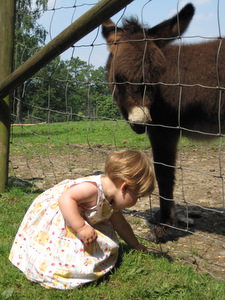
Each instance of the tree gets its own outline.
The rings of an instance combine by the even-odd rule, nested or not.
[[[99,117],[110,118],[116,118],[120,117],[120,112],[118,108],[113,101],[111,93],[108,87],[106,71],[103,67],[100,67],[96,70],[92,70],[91,73],[91,79],[92,81],[90,97],[91,99],[91,106],[93,110],[95,107],[95,114],[93,111],[93,116]]]
[[[70,60],[62,60],[58,57],[39,71],[30,81],[24,97],[24,118],[28,113],[40,121],[47,120],[51,122],[63,121],[67,120],[68,114],[72,109],[73,115],[73,120],[80,120],[80,116],[97,118],[98,117],[114,118],[120,116],[117,106],[112,104],[112,97],[105,79],[106,78],[105,69],[101,67],[95,70],[93,66],[88,65],[86,62],[81,60],[77,57]]]
[[[45,41],[46,36],[46,32],[44,28],[36,23],[37,19],[40,18],[42,12],[47,9],[47,4],[48,0],[36,0],[35,2],[30,0],[16,0],[16,13],[15,36],[15,69],[19,66],[35,53]],[[16,112],[16,121],[21,124],[22,120],[22,106],[24,99],[23,86],[21,86],[16,89],[15,94],[17,101],[16,107],[13,107],[13,111]]]
[[[59,56],[45,67],[40,70],[37,74],[25,82],[23,86],[18,87],[15,91],[16,104],[13,105],[13,110],[17,123],[22,123],[22,119],[32,116],[39,121],[46,120],[53,122],[65,121],[71,108],[74,120],[79,120],[80,116],[91,117],[101,117],[112,118],[120,116],[117,106],[112,104],[112,98],[106,82],[105,68],[101,67],[95,70],[93,66],[86,63],[78,58],[73,58],[69,61],[67,60],[63,61]],[[48,0],[16,0],[16,7],[17,11],[16,15],[15,38],[15,69],[23,63],[44,45],[47,32],[43,27],[37,24],[37,20],[46,9]]]

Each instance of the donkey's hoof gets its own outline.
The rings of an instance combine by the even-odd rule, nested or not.
[[[151,232],[144,238],[147,240],[151,242],[152,242],[156,243],[157,241],[155,234],[152,232]]]
[[[163,226],[156,226],[155,228],[151,229],[149,233],[146,237],[146,239],[150,241],[155,243],[164,242],[166,241],[167,231],[165,227]]]

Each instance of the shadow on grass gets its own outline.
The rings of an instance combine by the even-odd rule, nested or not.
[[[199,231],[203,233],[216,234],[219,236],[225,236],[225,225],[224,210],[213,207],[209,207],[209,208],[192,205],[188,205],[188,220],[187,217],[187,207],[177,204],[176,203],[175,208],[176,219],[173,227],[164,227],[165,234],[160,241],[153,241],[156,242],[165,243],[169,241],[176,241],[183,237],[189,236],[191,234]],[[122,213],[135,216],[145,220],[149,227],[149,236],[151,236],[151,232],[154,232],[155,228],[160,225],[159,216],[160,211],[159,208],[154,208],[151,212],[147,210],[143,212],[130,209],[125,209]],[[189,222],[188,225],[188,232],[187,229],[187,222]],[[151,240],[149,239],[147,235],[146,240]]]
[[[8,182],[7,188],[9,189],[15,187],[13,188],[17,188],[22,189],[23,192],[28,193],[40,193],[44,192],[44,190],[39,188],[35,185],[35,181],[39,181],[43,179],[41,178],[32,178],[24,179],[17,177],[9,177]]]

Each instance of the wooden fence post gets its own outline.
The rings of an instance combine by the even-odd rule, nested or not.
[[[12,71],[13,65],[13,53],[14,37],[15,15],[15,8],[16,0],[0,0],[0,81],[7,77]],[[11,104],[10,97],[8,94],[4,99],[0,99],[0,192],[4,192],[5,188],[7,184],[8,176],[8,165],[9,149],[10,127],[10,118]]]

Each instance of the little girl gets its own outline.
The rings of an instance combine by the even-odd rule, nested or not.
[[[121,210],[135,205],[138,198],[153,193],[155,179],[153,169],[145,154],[139,151],[117,151],[112,153],[107,157],[105,167],[105,176],[94,176],[72,180],[65,180],[46,191],[36,198],[28,210],[20,226],[12,247],[9,257],[10,261],[25,274],[28,279],[38,283],[47,288],[72,289],[78,286],[95,280],[107,273],[113,268],[117,260],[119,244],[115,232],[131,247],[138,250],[147,251],[146,247],[138,242],[131,227],[122,214]]]

